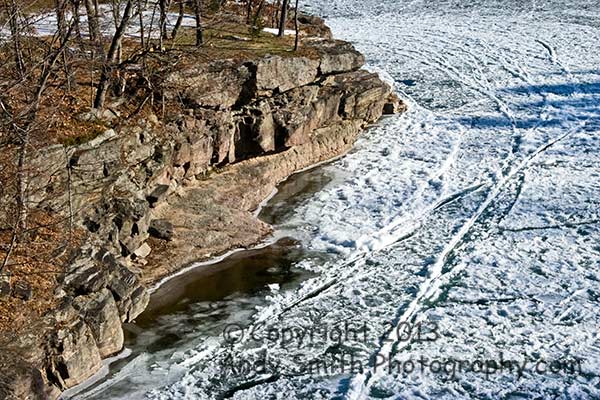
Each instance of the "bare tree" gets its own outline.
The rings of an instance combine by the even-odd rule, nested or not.
[[[20,13],[20,8],[15,0],[5,0],[5,5],[8,15],[7,15],[9,24],[16,68],[19,77],[23,78],[25,74],[25,64],[23,56],[22,46],[21,42],[22,28],[19,23]]]
[[[120,22],[112,38],[111,45],[103,63],[102,70],[93,106],[97,109],[102,109],[104,105],[112,74],[113,69],[116,66],[119,49],[121,46],[123,38],[132,15],[133,5],[133,0],[127,0]]]
[[[271,26],[274,28],[278,27],[279,19],[279,12],[281,5],[281,0],[277,0],[274,4],[272,16]]]
[[[246,8],[247,6],[246,15],[246,21],[249,25],[251,23],[252,11],[253,4],[253,0],[247,0]]]
[[[30,145],[30,133],[37,128],[36,119],[49,78],[54,74],[57,62],[67,47],[74,27],[72,22],[63,35],[57,33],[44,59],[37,82],[34,86],[33,94],[27,107],[21,110],[13,110],[4,95],[0,95],[0,112],[3,116],[2,120],[8,125],[9,129],[13,134],[18,147],[17,167],[16,176],[17,182],[16,203],[16,215],[12,230],[11,239],[0,268],[0,274],[7,266],[11,256],[18,242],[19,232],[24,231],[26,227],[27,209],[26,205],[27,191],[26,162]],[[58,48],[54,49],[53,43],[59,40]]]
[[[289,6],[289,0],[283,0],[282,3],[280,17],[279,29],[278,33],[278,37],[282,37],[284,36],[287,19],[287,15]]]
[[[98,5],[97,0],[84,0],[86,11],[88,23],[89,35],[91,41],[97,45],[100,41],[101,36],[100,29],[98,10]]]
[[[294,51],[297,51],[299,46],[299,23],[298,19],[299,7],[299,0],[296,0],[295,5],[294,19],[295,33],[295,38]]]
[[[73,17],[74,30],[74,34],[77,38],[77,39],[81,40],[82,36],[81,35],[81,31],[80,14],[79,16],[80,10],[80,0],[69,0]]]
[[[140,32],[140,45],[143,50],[145,49],[145,42],[144,38],[145,30],[145,25],[143,17],[143,12],[145,8],[145,4],[143,4],[143,0],[137,0],[137,10],[139,18]]]
[[[193,0],[194,10],[196,25],[196,46],[200,46],[202,45],[204,41],[203,36],[203,30],[201,14],[202,1],[200,0]]]
[[[168,17],[168,12],[171,4],[171,0],[159,0],[160,16],[159,22],[160,36],[161,40],[165,40],[168,39],[167,27]]]
[[[64,0],[55,0],[55,11],[57,19],[57,29],[59,34],[61,38],[64,36],[66,30],[65,21],[66,1]]]
[[[184,0],[179,0],[179,8],[178,17],[172,31],[172,35],[171,36],[173,40],[175,40],[177,36],[177,34],[182,24],[185,10],[185,5],[186,1]]]
[[[63,41],[67,32],[67,27],[66,14],[68,7],[68,0],[55,0],[55,11],[57,19],[57,33],[60,41]],[[75,84],[75,78],[70,67],[68,52],[64,51],[61,56],[62,60],[62,65],[66,80],[67,91],[70,91]],[[79,28],[79,19],[78,10],[72,10],[72,15],[73,15],[71,23],[73,25],[72,30],[78,32]]]

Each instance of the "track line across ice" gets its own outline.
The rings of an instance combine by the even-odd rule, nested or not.
[[[580,129],[578,127],[540,147],[515,168],[495,186],[486,199],[475,213],[445,247],[441,254],[437,256],[435,264],[431,270],[431,275],[419,289],[419,293],[399,319],[398,323],[392,327],[385,343],[374,359],[392,360],[392,352],[397,352],[410,343],[405,340],[400,340],[399,335],[403,333],[400,328],[414,316],[421,302],[426,299],[430,301],[435,297],[441,283],[440,279],[443,275],[443,268],[449,254],[453,252],[483,213],[498,196],[509,181],[518,173],[529,166],[537,156]],[[374,370],[357,376],[352,383],[352,387],[347,397],[351,400],[357,400],[367,398],[370,385],[382,375],[384,370],[380,368],[374,368]]]

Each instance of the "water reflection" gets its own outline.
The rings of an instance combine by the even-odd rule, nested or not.
[[[191,349],[197,348],[203,342],[219,339],[224,327],[230,323],[248,324],[257,307],[265,303],[272,290],[283,291],[290,290],[314,274],[296,266],[299,261],[312,259],[319,263],[325,262],[331,255],[304,249],[296,239],[284,237],[263,248],[239,251],[216,263],[195,268],[166,282],[152,294],[149,306],[132,324],[125,324],[125,347],[131,352],[128,356],[114,362],[105,376],[77,394],[73,393],[69,395],[79,399],[144,398],[146,392],[169,382],[175,375],[165,367]],[[279,186],[277,194],[265,205],[260,214],[262,220],[277,226],[286,222],[286,218],[295,207],[308,199],[333,179],[323,169],[317,168],[294,175]]]

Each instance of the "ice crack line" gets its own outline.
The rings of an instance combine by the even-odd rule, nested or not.
[[[417,295],[403,314],[399,318],[397,323],[388,335],[387,339],[373,359],[380,359],[391,360],[395,352],[399,351],[409,343],[401,341],[397,334],[401,333],[400,325],[409,321],[418,310],[421,302],[427,299],[431,300],[436,294],[442,282],[443,268],[449,255],[460,245],[466,235],[485,211],[498,196],[509,181],[521,171],[528,167],[535,158],[576,131],[578,127],[541,146],[532,153],[494,187],[492,191],[469,220],[462,226],[460,230],[445,247],[436,260],[429,278],[423,283]],[[366,399],[374,382],[381,378],[384,373],[381,369],[373,369],[365,373],[357,375],[353,380],[346,398],[350,400]]]

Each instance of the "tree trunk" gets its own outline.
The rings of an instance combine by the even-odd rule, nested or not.
[[[139,19],[140,29],[140,45],[142,50],[144,51],[145,49],[145,42],[144,37],[145,31],[144,27],[143,14],[144,7],[142,4],[142,0],[137,0],[138,15]]]
[[[21,42],[21,34],[22,30],[19,24],[19,8],[15,0],[11,0],[10,4],[7,4],[6,10],[7,10],[13,48],[16,67],[19,77],[24,77],[25,73],[25,66],[22,49]]]
[[[184,12],[185,0],[180,0],[179,3],[179,12],[177,20],[173,29],[172,34],[171,36],[173,40],[175,40],[179,29],[180,29],[183,19],[184,15]]]
[[[80,6],[80,0],[70,0],[71,8],[73,15],[74,31],[77,38],[79,41],[81,38],[81,28],[79,12]]]
[[[298,19],[299,5],[299,0],[296,0],[295,5],[295,14],[294,18],[295,30],[295,38],[294,51],[297,51],[299,46],[299,23]]]
[[[159,0],[160,15],[159,20],[161,41],[168,39],[167,26],[167,15],[170,5],[170,0]],[[161,43],[161,49],[162,47],[162,41]]]
[[[201,14],[201,0],[193,0],[194,4],[194,9],[196,24],[196,46],[201,46],[203,43],[203,32]]]
[[[85,5],[88,22],[89,35],[91,42],[97,46],[99,43],[101,35],[100,32],[98,12],[97,8],[97,4],[95,0],[85,0]]]
[[[281,3],[281,0],[277,0],[277,1],[274,5],[273,13],[272,18],[271,26],[274,28],[278,28],[279,15],[279,11]]]
[[[55,9],[57,20],[57,30],[60,36],[61,40],[64,36],[66,31],[65,22],[65,15],[66,1],[64,0],[55,0]]]
[[[287,18],[287,16],[289,5],[289,0],[283,0],[282,3],[279,28],[278,35],[278,37],[282,37],[284,36]]]
[[[55,8],[57,20],[57,29],[59,37],[60,42],[62,43],[67,33],[66,30],[66,18],[67,0],[55,0]],[[66,88],[69,93],[75,84],[73,75],[69,65],[69,58],[67,52],[62,52],[62,65],[65,76],[66,82]],[[74,28],[77,25],[75,17],[72,23]]]
[[[251,23],[252,7],[253,0],[247,0],[247,13],[246,20],[247,24],[249,24]]]
[[[133,5],[133,0],[128,0],[125,7],[121,21],[112,39],[110,48],[105,59],[94,103],[94,108],[99,109],[103,108],[109,86],[111,74],[112,70],[117,59],[119,49],[128,24],[131,17]]]

